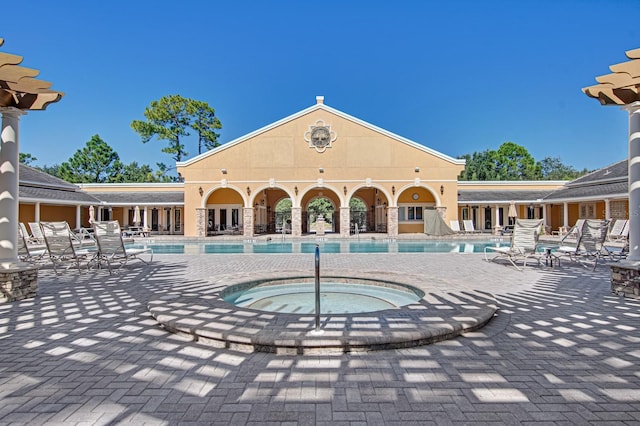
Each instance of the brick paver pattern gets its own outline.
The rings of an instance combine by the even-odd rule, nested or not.
[[[220,275],[272,271],[313,270],[313,255],[156,255],[152,265],[132,265],[110,277],[106,271],[67,272],[57,278],[47,265],[41,271],[38,298],[0,305],[0,424],[196,424],[473,424],[500,423],[639,424],[640,416],[640,301],[610,293],[610,268],[601,265],[595,271],[565,262],[558,268],[533,266],[520,273],[508,265],[484,262],[481,254],[328,254],[322,256],[322,266],[333,270],[405,273],[449,283],[461,293],[493,295],[499,304],[498,315],[484,328],[455,339],[416,348],[359,353],[296,356],[238,352],[192,342],[164,330],[148,315],[147,301],[165,295],[197,294],[199,289],[207,289]]]

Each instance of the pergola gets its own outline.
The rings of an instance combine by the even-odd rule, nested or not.
[[[628,262],[640,265],[640,49],[626,51],[629,61],[610,66],[611,74],[596,77],[597,85],[587,87],[583,89],[584,93],[591,97],[598,99],[602,105],[619,105],[629,112],[629,159],[628,163],[629,211],[630,228],[629,237],[629,251]]]
[[[39,74],[38,70],[19,66],[23,59],[21,56],[0,52],[0,112],[2,116],[2,126],[0,140],[0,275],[4,272],[29,269],[27,265],[21,265],[18,259],[17,247],[18,231],[18,215],[19,201],[18,196],[19,174],[19,124],[20,116],[31,110],[44,110],[49,104],[59,101],[64,94],[50,89],[51,83],[34,78]],[[0,38],[0,47],[5,41]]]

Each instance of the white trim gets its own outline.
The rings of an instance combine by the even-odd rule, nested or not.
[[[360,125],[383,135],[391,138],[454,164],[461,165],[465,165],[467,160],[461,159],[456,159],[439,152],[413,141],[388,131],[340,111],[327,106],[326,104],[315,104],[310,107],[263,127],[229,142],[225,143],[218,147],[185,161],[180,162],[176,162],[176,167],[183,167],[188,166],[217,153],[232,147],[254,137],[315,111],[319,110],[323,110]]]
[[[570,181],[563,180],[551,181],[553,180],[529,181],[463,181],[457,180],[459,189],[464,189],[464,186],[502,186],[506,185],[525,186],[560,186],[564,185]],[[517,189],[504,189],[509,190],[515,191]]]
[[[158,188],[184,188],[184,182],[170,183],[166,183],[150,182],[148,183],[81,183],[73,184],[81,188],[125,188],[129,187]]]
[[[60,205],[71,206],[81,206],[100,205],[99,201],[94,202],[84,201],[60,200],[55,200],[35,198],[29,198],[19,197],[19,203],[29,204],[34,203],[34,204],[39,203],[42,205],[49,205],[56,206]]]

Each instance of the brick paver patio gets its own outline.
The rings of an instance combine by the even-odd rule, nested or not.
[[[132,266],[112,277],[102,270],[79,275],[71,271],[57,278],[47,266],[41,272],[38,298],[0,305],[0,423],[64,424],[190,424],[334,424],[569,423],[577,424],[640,423],[640,301],[609,293],[609,269],[604,265],[594,271],[566,263],[559,268],[530,267],[522,273],[508,266],[484,262],[481,254],[442,253],[438,254],[328,254],[322,256],[322,267],[347,272],[355,270],[384,275],[391,271],[423,276],[444,285],[449,282],[464,294],[493,296],[499,304],[498,315],[483,329],[448,341],[407,349],[328,355],[282,355],[237,352],[192,342],[163,330],[148,313],[147,301],[164,296],[197,294],[223,275],[313,269],[312,255],[156,255],[152,266]]]

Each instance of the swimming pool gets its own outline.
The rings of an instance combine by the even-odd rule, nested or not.
[[[421,240],[393,241],[371,240],[363,241],[335,240],[337,241],[258,241],[251,242],[233,241],[212,243],[206,242],[162,243],[158,242],[132,244],[131,248],[151,248],[155,254],[279,254],[302,253],[314,253],[317,243],[322,253],[443,253],[447,252],[476,253],[483,252],[485,247],[490,246],[497,247],[510,245],[508,240],[440,241],[425,241]]]

